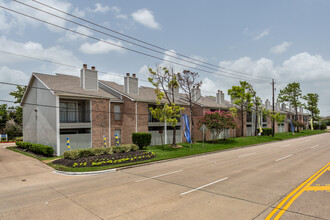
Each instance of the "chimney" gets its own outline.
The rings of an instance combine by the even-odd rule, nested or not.
[[[132,76],[131,78],[130,73],[126,73],[126,77],[124,79],[124,92],[128,94],[133,94],[135,95],[139,94],[138,83],[138,77],[137,79],[136,74],[132,74]]]
[[[270,101],[267,99],[266,98],[265,105],[266,110],[271,110]]]
[[[286,111],[286,104],[284,103],[282,103],[282,108],[281,109],[282,111]]]
[[[98,90],[98,72],[96,71],[94,66],[90,67],[92,68],[90,69],[87,68],[87,64],[83,64],[83,68],[81,69],[80,80],[80,84],[81,88],[85,89],[86,90]]]
[[[200,99],[201,95],[201,91],[199,87],[195,88],[195,86],[193,86],[192,93],[192,100],[196,102],[197,101]]]
[[[219,104],[224,104],[224,93],[220,90],[218,90],[218,93],[216,95],[216,102]]]

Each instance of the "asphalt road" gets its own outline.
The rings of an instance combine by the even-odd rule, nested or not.
[[[279,219],[330,219],[330,133],[271,143],[200,156],[181,159],[121,170],[113,173],[85,176],[66,176],[53,173],[53,169],[36,160],[0,147],[0,219],[227,219]]]

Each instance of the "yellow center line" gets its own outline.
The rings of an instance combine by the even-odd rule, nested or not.
[[[287,201],[288,200],[297,192],[305,185],[316,176],[323,170],[328,170],[328,165],[329,167],[330,163],[329,163],[323,167],[313,175],[305,181],[294,190],[281,201],[271,213],[267,216],[265,220],[270,220],[277,211],[281,209],[281,208]]]
[[[304,191],[306,191],[307,188],[321,176],[328,170],[326,169],[325,169],[320,173],[312,180],[306,185],[296,194],[290,199],[290,200],[277,215],[274,219],[274,220],[278,220],[291,205]]]
[[[330,191],[330,186],[308,186],[310,187],[306,188],[306,191]]]

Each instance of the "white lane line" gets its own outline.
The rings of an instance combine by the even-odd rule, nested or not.
[[[211,185],[225,180],[229,178],[227,177],[221,179],[210,183],[199,187],[188,191],[186,192],[180,194],[183,195],[184,195],[195,191]]]
[[[168,173],[163,174],[151,177],[138,180],[135,182],[139,182],[147,180],[152,179],[159,177],[160,177],[173,174],[176,173],[184,171],[182,170],[179,170],[175,171]]]
[[[247,154],[239,156],[238,155],[239,159],[241,157],[251,156],[250,155],[256,154],[256,152],[248,154]]]
[[[287,144],[279,147],[282,148],[286,147],[291,146],[291,144]]]
[[[318,145],[316,145],[312,147],[310,148],[312,149],[320,146]]]
[[[276,160],[275,159],[276,162],[287,158],[292,156],[293,155],[290,155],[283,157]]]

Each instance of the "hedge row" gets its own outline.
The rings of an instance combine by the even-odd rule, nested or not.
[[[134,144],[123,144],[125,145],[121,145],[112,147],[91,148],[83,149],[71,150],[64,152],[63,156],[64,156],[65,159],[71,159],[73,160],[78,159],[84,157],[95,156],[108,154],[110,155],[114,153],[121,153],[133,151],[140,149]]]
[[[267,136],[272,135],[272,130],[274,129],[270,128],[262,128],[263,132],[260,134],[263,136]]]
[[[52,147],[40,144],[37,144],[25,142],[16,142],[17,147],[18,147],[29,150],[37,154],[43,155],[48,157],[52,157],[54,153],[54,151]]]

